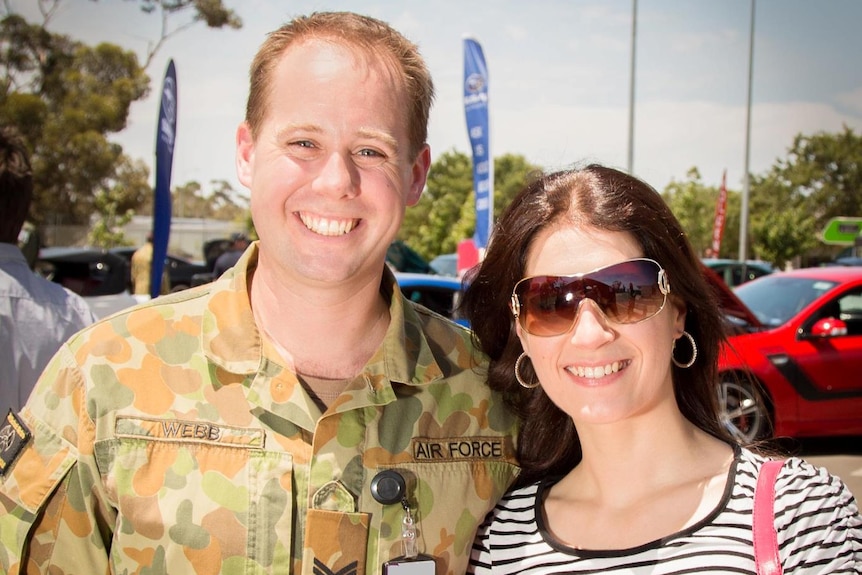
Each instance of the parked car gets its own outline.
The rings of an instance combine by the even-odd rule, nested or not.
[[[456,277],[458,274],[457,266],[458,262],[458,253],[446,253],[434,257],[429,263],[430,266],[436,274],[444,275]]]
[[[733,293],[751,312],[749,319],[734,318],[735,334],[729,337],[729,343],[720,360],[721,396],[724,424],[735,434],[747,440],[771,436],[803,437],[862,434],[862,289],[862,268],[844,267],[817,267],[769,274],[738,286]]]
[[[744,263],[740,260],[717,258],[703,258],[702,262],[719,276],[726,284],[732,288],[757,278],[775,272],[774,268],[770,263],[758,260],[748,260]]]
[[[847,256],[838,258],[831,262],[824,265],[849,266],[862,266],[862,257]]]
[[[167,254],[165,260],[165,266],[167,270],[169,279],[169,292],[177,291],[189,288],[193,285],[192,279],[195,274],[207,272],[207,268],[205,264],[191,261],[175,255]],[[111,252],[122,256],[129,264],[133,254],[139,248],[135,247],[119,247],[110,249]],[[131,283],[130,267],[126,282]]]
[[[395,277],[403,294],[409,299],[462,325],[467,325],[466,320],[459,315],[457,309],[462,291],[462,282],[457,278],[443,275],[396,272]]]
[[[124,258],[117,254],[95,248],[63,247],[47,247],[40,250],[35,266],[35,271],[44,277],[67,288],[83,297],[99,319],[138,303],[137,299],[128,291],[127,274],[128,264]]]

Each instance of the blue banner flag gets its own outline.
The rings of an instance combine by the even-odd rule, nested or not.
[[[163,83],[157,130],[156,151],[156,184],[154,192],[153,223],[152,243],[153,253],[150,277],[150,294],[153,299],[160,295],[171,225],[171,207],[172,201],[170,188],[173,154],[176,133],[177,111],[177,84],[174,62],[170,59]]]
[[[464,38],[464,102],[467,128],[472,150],[473,170],[473,185],[475,196],[476,223],[474,241],[476,248],[483,250],[487,245],[493,222],[493,161],[490,155],[489,138],[488,94],[488,75],[483,50],[478,42],[470,38]]]

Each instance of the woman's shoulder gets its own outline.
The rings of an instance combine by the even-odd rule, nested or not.
[[[513,488],[506,492],[497,505],[498,508],[511,510],[524,508],[534,506],[538,495],[545,487],[547,480],[542,480],[531,484]]]
[[[549,488],[558,481],[558,477],[542,479],[531,484],[514,487],[505,493],[496,505],[491,514],[497,518],[503,517],[526,521],[535,519],[537,506]]]
[[[785,458],[757,453],[747,448],[741,448],[737,456],[738,474],[748,475],[755,483],[760,471],[766,462],[772,460],[779,460],[783,462],[776,479],[776,494],[784,493],[788,489],[800,492],[808,492],[841,493],[849,490],[838,476],[831,473],[825,467],[814,464],[801,457],[791,456]]]
[[[788,526],[803,520],[815,524],[821,525],[845,522],[859,527],[860,519],[857,503],[853,495],[840,477],[831,473],[824,467],[814,464],[800,457],[792,456],[783,459],[783,464],[775,480],[775,502],[776,524]],[[756,482],[759,471],[770,458],[753,452],[747,449],[742,449],[739,458],[737,478],[739,482],[745,482],[744,477],[749,476],[752,487]]]

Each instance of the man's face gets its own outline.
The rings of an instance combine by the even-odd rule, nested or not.
[[[404,88],[380,60],[332,43],[310,40],[288,48],[274,69],[266,114],[256,141],[244,123],[237,132],[237,163],[240,182],[251,189],[252,216],[261,241],[260,268],[294,281],[337,283],[357,278],[378,282],[387,248],[398,232],[406,206],[419,200],[430,163],[430,154],[427,147],[411,158],[407,124],[408,108]]]

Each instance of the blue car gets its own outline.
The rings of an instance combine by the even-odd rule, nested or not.
[[[409,299],[464,326],[468,326],[468,322],[458,314],[457,307],[460,301],[463,287],[460,279],[456,277],[428,274],[396,272],[395,277],[403,294]]]

